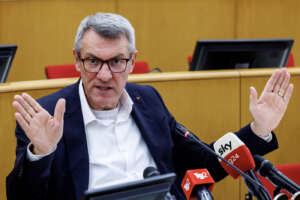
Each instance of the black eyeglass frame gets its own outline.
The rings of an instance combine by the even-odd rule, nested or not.
[[[95,57],[93,58],[97,59],[102,62],[101,66],[100,66],[98,71],[96,72],[91,72],[87,70],[86,69],[84,62],[89,59],[91,59],[91,57],[81,58],[81,56],[82,55],[78,54],[78,57],[81,62],[82,62],[84,70],[89,73],[99,73],[99,72],[102,68],[104,64],[105,63],[106,63],[111,73],[121,73],[126,71],[128,63],[132,58],[132,53],[129,58],[121,58],[118,60],[125,60],[126,62],[126,64],[124,70],[120,71],[121,72],[116,72],[112,71],[110,66],[109,61],[111,61],[117,58],[112,58],[107,60],[103,60],[99,58]]]

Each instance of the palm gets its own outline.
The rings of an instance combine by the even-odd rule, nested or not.
[[[27,94],[23,94],[22,96],[16,95],[15,100],[13,104],[17,111],[15,114],[17,120],[34,147],[34,153],[41,154],[46,154],[50,152],[55,148],[62,136],[63,128],[63,117],[65,109],[65,99],[60,99],[57,103],[55,109],[54,116],[52,116],[35,101],[32,97]]]
[[[29,126],[29,130],[26,134],[34,146],[38,149],[43,150],[43,152],[53,148],[58,142],[60,139],[62,135],[63,124],[62,124],[57,120],[52,117],[49,113],[44,110],[43,110],[34,117]]]
[[[287,108],[288,103],[293,90],[293,85],[288,85],[290,77],[286,70],[280,70],[282,71],[277,71],[273,73],[273,74],[267,83],[261,96],[257,101],[257,93],[255,88],[251,87],[250,100],[250,111],[253,117],[254,121],[260,128],[260,130],[265,130],[266,132],[270,132],[278,126]],[[264,133],[261,135],[265,135]]]

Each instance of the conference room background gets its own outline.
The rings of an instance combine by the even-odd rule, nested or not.
[[[137,49],[139,50],[137,61],[148,61],[150,68],[159,67],[164,72],[180,72],[176,74],[155,74],[151,77],[147,75],[131,75],[130,82],[134,82],[153,85],[159,90],[170,110],[178,120],[197,133],[201,139],[207,142],[214,140],[229,131],[235,131],[250,121],[251,117],[248,107],[249,103],[249,86],[254,85],[260,93],[265,82],[271,74],[270,70],[247,71],[231,70],[223,73],[199,72],[183,72],[189,70],[187,57],[192,55],[198,39],[222,39],[281,38],[294,38],[295,42],[292,50],[297,68],[291,69],[292,81],[296,87],[286,114],[276,131],[279,141],[280,148],[266,157],[275,164],[299,163],[298,144],[300,140],[299,106],[300,98],[300,71],[297,67],[300,60],[300,47],[298,47],[298,37],[300,40],[300,2],[294,0],[162,0],[0,0],[0,44],[18,44],[18,49],[7,82],[26,81],[6,84],[0,88],[0,120],[6,124],[0,126],[0,199],[5,199],[5,177],[13,167],[15,148],[15,141],[14,132],[15,122],[13,114],[14,110],[11,105],[13,97],[16,93],[28,92],[36,98],[50,93],[68,84],[75,82],[75,79],[66,80],[31,81],[46,79],[44,68],[48,65],[69,64],[74,63],[72,52],[75,33],[80,22],[85,16],[99,11],[119,13],[129,19],[135,28]],[[243,199],[246,189],[242,180],[234,180],[230,176],[216,185],[213,192],[215,199],[221,199],[225,196],[229,199]]]

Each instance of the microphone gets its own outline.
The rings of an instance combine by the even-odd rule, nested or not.
[[[154,176],[160,175],[160,172],[154,167],[150,166],[146,168],[145,168],[143,172],[143,176],[144,178],[148,178]]]
[[[278,187],[282,188],[286,190],[290,193],[293,194],[300,191],[300,187],[295,183],[283,174],[272,165],[269,161],[258,155],[254,155],[254,159],[257,166],[257,171],[260,175],[265,177],[269,179],[272,183]]]
[[[176,125],[176,133],[181,136],[186,138],[193,142],[195,142],[205,149],[207,152],[221,160],[241,175],[242,175],[243,178],[253,185],[253,187],[259,188],[263,191],[264,191],[266,198],[264,199],[271,199],[270,195],[268,193],[262,185],[261,183],[254,180],[248,175],[232,164],[214,151],[205,144],[201,142],[198,138],[189,132],[185,127],[178,123]],[[228,145],[225,147],[228,148]]]
[[[298,192],[296,192],[291,198],[291,200],[300,200],[300,191]]]
[[[286,194],[280,193],[274,197],[273,200],[288,200],[288,196]]]
[[[219,139],[214,143],[214,148],[217,153],[222,157],[233,165],[237,167],[252,178],[256,183],[254,184],[248,180],[244,178],[245,183],[250,193],[255,196],[259,199],[271,199],[270,195],[265,188],[261,187],[257,184],[258,182],[261,186],[261,183],[252,170],[255,169],[255,163],[251,153],[247,146],[233,133],[227,133]],[[227,165],[221,160],[219,159],[220,163],[228,174],[230,174],[233,178],[237,178],[241,175]]]
[[[149,178],[151,177],[160,175],[160,173],[155,167],[149,166],[150,167],[146,167],[143,172],[143,177],[145,178]],[[169,191],[164,198],[164,200],[176,200],[176,198],[177,197],[173,196]]]
[[[207,169],[196,169],[194,170],[188,170],[186,173],[181,185],[187,199],[188,200],[192,199],[192,198],[196,197],[196,200],[213,200],[213,198],[210,192],[213,189],[214,185],[214,181]]]
[[[233,133],[227,133],[222,137],[215,142],[214,144],[214,148],[215,152],[228,161],[233,165],[234,165],[244,172],[251,170],[255,168],[255,163],[251,154],[251,153],[245,144]],[[230,174],[234,179],[238,178],[241,174],[236,171],[225,163],[219,159],[220,162],[222,166],[228,174]]]

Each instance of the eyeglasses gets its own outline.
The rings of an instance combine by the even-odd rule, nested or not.
[[[91,57],[85,58],[78,58],[82,61],[85,71],[88,72],[93,73],[97,73],[101,70],[104,63],[107,63],[109,70],[113,73],[120,73],[125,71],[127,66],[128,61],[130,61],[132,57],[131,55],[130,58],[114,58],[107,60],[102,60],[98,58]]]

